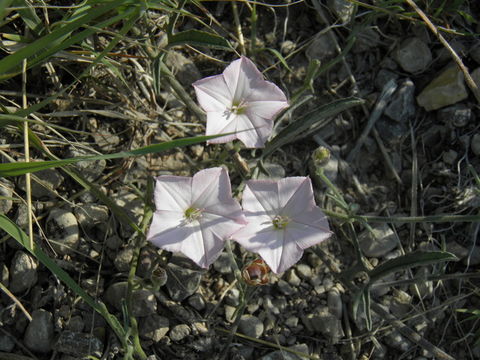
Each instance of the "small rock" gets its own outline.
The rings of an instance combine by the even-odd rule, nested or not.
[[[417,97],[417,103],[428,111],[436,110],[446,106],[454,104],[468,98],[468,93],[465,86],[463,73],[459,70],[457,66],[453,65],[444,70],[441,74],[428,84],[424,89]]]
[[[330,36],[332,34],[324,33],[320,33],[315,36],[313,42],[309,46],[306,51],[307,57],[311,60],[317,59],[318,60],[325,60],[330,59],[336,56],[336,52],[335,45],[333,41]]]
[[[293,294],[296,292],[285,280],[281,279],[277,282],[278,289],[279,289],[281,293],[288,296]]]
[[[53,315],[49,312],[43,309],[39,309],[32,312],[32,321],[28,325],[24,337],[24,342],[25,346],[34,352],[45,353],[51,351],[54,332],[53,321]]]
[[[453,165],[455,162],[458,156],[458,153],[455,151],[451,149],[448,151],[443,153],[442,158],[445,163],[449,165]]]
[[[196,292],[200,284],[201,278],[204,272],[189,269],[185,267],[177,265],[171,262],[167,266],[166,271],[167,269],[168,278],[166,284],[166,286],[171,298],[176,301],[182,301]]]
[[[330,313],[334,315],[337,319],[341,319],[342,317],[342,312],[343,308],[342,301],[340,293],[338,289],[334,287],[328,292],[327,301],[328,308]]]
[[[328,7],[337,17],[342,23],[346,23],[350,22],[351,19],[355,8],[354,4],[348,1],[344,0],[328,0]]]
[[[17,294],[22,292],[30,288],[36,284],[38,278],[37,271],[38,267],[38,263],[35,258],[24,252],[19,250],[15,254],[12,261],[10,268],[10,280],[9,289],[12,293]]]
[[[466,265],[475,266],[480,264],[480,246],[475,245],[473,248],[469,248],[468,251],[468,255],[463,259],[462,263]]]
[[[41,183],[41,184],[33,179],[31,183],[31,191],[32,197],[36,199],[45,198],[52,198],[55,196],[53,192],[61,185],[64,179],[60,172],[53,169],[47,169],[34,173]],[[19,186],[22,190],[26,191],[25,184],[25,178],[21,177],[19,181]]]
[[[459,260],[463,260],[464,258],[468,256],[469,250],[455,241],[448,241],[446,244],[446,250],[451,253],[455,255]]]
[[[298,356],[295,354],[290,352],[279,350],[278,350],[263,356],[260,360],[306,360],[309,358],[305,357],[301,356],[303,357]],[[309,348],[307,344],[300,344],[289,347],[289,349],[293,350],[299,353],[302,353],[306,355],[310,355]]]
[[[480,156],[480,133],[474,134],[471,140],[471,149],[472,151],[476,156]]]
[[[409,286],[410,293],[416,296],[420,296],[421,299],[427,298],[432,296],[434,290],[432,281],[427,281],[426,278],[431,273],[427,267],[424,267],[417,270],[415,277],[420,279],[425,278],[425,280],[417,280],[417,282]]]
[[[105,153],[114,151],[120,142],[120,138],[117,134],[112,134],[110,130],[105,127],[101,127],[96,131],[91,134],[95,142],[102,152]]]
[[[133,291],[132,305],[133,304],[132,314],[137,317],[148,316],[155,313],[157,309],[157,302],[153,293],[147,289],[139,289]],[[127,282],[118,282],[111,285],[105,292],[105,300],[119,311],[122,309],[122,304],[126,296]]]
[[[74,356],[77,358],[83,358],[89,356],[93,356],[100,358],[102,354],[103,350],[103,344],[101,340],[89,334],[75,332],[66,330],[60,333],[58,340],[54,346],[54,349],[58,352]]]
[[[397,80],[399,76],[399,75],[389,70],[381,68],[378,72],[374,82],[375,82],[375,86],[377,90],[381,91],[390,80]]]
[[[144,318],[140,321],[139,329],[139,333],[141,337],[148,340],[152,340],[154,343],[158,342],[166,335],[169,330],[169,322],[168,318],[155,314],[153,314]]]
[[[133,257],[134,252],[134,248],[127,248],[120,251],[115,258],[114,263],[114,264],[116,268],[119,272],[126,272],[130,270],[130,264]]]
[[[311,267],[305,264],[297,264],[296,269],[296,271],[301,278],[307,280],[311,278],[312,278],[312,271]]]
[[[185,324],[181,324],[174,326],[170,331],[169,336],[172,341],[176,341],[177,342],[182,340],[188,336],[190,334],[191,330],[189,326]]]
[[[444,108],[438,111],[438,119],[442,121],[447,124],[451,124],[455,127],[463,127],[467,125],[472,117],[472,113],[471,108],[467,106],[462,104],[456,105]]]
[[[289,327],[290,328],[296,328],[298,326],[299,318],[296,316],[289,316],[285,321],[285,325]]]
[[[432,55],[430,50],[428,46],[420,39],[415,37],[416,38],[410,38],[403,41],[394,53],[394,58],[404,71],[411,73],[417,73],[425,70],[432,60]]]
[[[222,252],[217,259],[213,264],[214,269],[220,273],[221,274],[228,274],[232,273],[231,264],[231,262],[229,254],[225,252]]]
[[[196,310],[198,311],[202,311],[204,310],[206,306],[205,301],[202,295],[197,293],[195,294],[194,294],[188,298],[188,304]]]
[[[106,223],[109,217],[108,212],[108,206],[100,205],[92,203],[87,204],[81,204],[74,208],[74,213],[80,226],[85,229],[90,229],[98,224]]]
[[[264,325],[262,321],[256,317],[252,315],[242,315],[239,324],[239,328],[240,332],[248,336],[255,338],[259,338],[263,333],[264,329]]]
[[[119,236],[115,235],[106,239],[105,245],[110,249],[113,250],[117,250],[124,242]]]
[[[88,160],[76,162],[74,166],[75,166],[88,181],[92,182],[96,180],[100,177],[104,170],[106,166],[106,160],[103,159],[99,160],[94,161]],[[92,155],[92,154],[80,149],[72,148],[70,150],[69,157],[73,158],[78,157]]]
[[[10,336],[6,334],[2,333],[0,333],[0,351],[9,353],[12,351],[15,346],[15,344],[14,339]]]
[[[404,352],[408,351],[411,347],[411,343],[402,335],[397,331],[393,331],[392,333],[388,334],[386,338],[387,338],[389,346],[390,346],[402,352]]]
[[[84,328],[85,324],[83,319],[82,316],[78,315],[76,315],[71,317],[66,326],[67,330],[70,330],[76,332],[82,332]]]
[[[286,281],[291,285],[296,287],[300,285],[301,281],[301,280],[297,275],[297,274],[294,269],[290,269],[287,273],[286,277]]]
[[[9,212],[12,207],[13,203],[12,196],[13,198],[13,183],[8,180],[4,178],[0,178],[0,214],[5,214]]]
[[[387,224],[381,224],[372,228],[372,233],[368,229],[362,232],[359,236],[359,240],[360,246],[365,256],[370,257],[382,257],[397,246],[398,242],[394,232]]]
[[[401,290],[396,290],[395,288],[394,292],[394,296],[391,301],[390,308],[392,314],[398,318],[403,318],[412,308],[412,296],[406,292]]]
[[[167,52],[166,61],[167,66],[173,69],[173,71],[181,84],[185,86],[190,86],[194,82],[202,77],[202,75],[193,61],[185,57],[182,53],[175,51],[171,50]]]
[[[388,105],[385,110],[385,115],[398,122],[407,122],[413,118],[415,114],[415,101],[414,96],[415,88],[414,84],[410,79],[406,79],[398,88],[393,95]]]
[[[78,223],[73,213],[62,209],[56,208],[51,210],[47,220],[46,229],[47,227],[47,233],[50,239],[55,240],[55,242],[52,241],[52,246],[59,254],[72,254],[77,248],[80,241]]]
[[[480,64],[480,42],[477,41],[470,49],[470,53],[469,54],[472,58],[477,64]]]
[[[236,288],[232,288],[228,293],[225,300],[225,303],[232,306],[238,306],[240,302],[240,291]]]
[[[409,130],[408,124],[404,122],[400,122],[394,121],[384,115],[377,121],[376,126],[381,138],[389,145],[393,147],[401,142]],[[369,160],[369,154],[364,156],[364,162]]]
[[[378,46],[380,42],[380,37],[379,33],[370,27],[365,27],[360,31],[358,32],[357,36],[357,40],[353,47],[353,53],[360,53],[370,51],[374,48]],[[353,2],[349,4],[353,7]]]
[[[288,40],[281,42],[280,47],[281,53],[285,55],[290,53],[295,50],[296,46],[297,45],[293,42],[289,40]]]
[[[236,307],[225,305],[224,308],[226,322],[233,323],[235,319],[234,316],[236,309]]]
[[[319,306],[312,312],[302,317],[302,321],[306,328],[314,332],[320,333],[327,337],[332,344],[337,344],[340,339],[344,334],[341,322],[337,317],[330,313],[327,307]]]

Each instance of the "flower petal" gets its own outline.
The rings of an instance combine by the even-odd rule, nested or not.
[[[198,100],[201,106],[206,112],[213,111],[224,111],[232,106],[233,94],[224,79],[223,75],[216,75],[199,80],[192,84],[196,92]]]
[[[292,238],[301,249],[306,249],[319,243],[329,238],[332,234],[328,226],[328,222],[324,216],[320,223],[318,223],[314,226],[310,224],[306,223],[302,223],[295,221],[290,222],[285,230],[288,235]],[[319,208],[317,211],[323,214]]]
[[[207,118],[206,135],[212,135],[231,132],[236,132],[236,124],[235,120],[236,116],[232,114],[230,119],[227,120],[223,110],[222,112],[207,112]],[[237,134],[230,135],[224,136],[218,138],[212,139],[207,142],[208,144],[213,143],[225,143],[237,139]]]
[[[246,95],[252,92],[252,86],[258,81],[264,79],[263,75],[257,68],[253,62],[245,57],[243,56],[239,59],[234,61],[224,70],[223,75],[226,83],[233,95],[233,101],[238,102],[244,99]]]
[[[244,210],[255,214],[258,216],[263,215],[267,215],[271,217],[271,219],[279,213],[280,209],[279,209],[277,181],[271,180],[251,180],[246,182],[246,184],[242,198],[242,206]]]
[[[303,250],[289,236],[285,231],[277,230],[276,232],[276,241],[271,243],[270,246],[262,248],[258,252],[263,259],[274,273],[278,274],[285,271],[299,261],[303,254]]]
[[[269,101],[256,101],[248,102],[248,106],[246,112],[247,116],[251,117],[253,115],[257,116],[264,119],[264,121],[269,120],[273,120],[274,118],[280,111],[289,106],[287,102],[279,101]]]
[[[252,86],[251,92],[245,96],[245,100],[249,102],[257,102],[272,101],[284,103],[288,106],[287,98],[285,94],[278,86],[273,83],[269,81],[264,80],[262,74],[262,78],[257,80]]]
[[[301,216],[306,210],[309,210],[315,207],[314,195],[310,178],[306,177],[290,177],[278,180],[278,187],[279,205],[282,209],[280,213],[294,219],[297,215]]]
[[[156,210],[184,211],[191,205],[191,178],[187,177],[164,175],[156,178],[156,184],[154,192],[154,199]]]

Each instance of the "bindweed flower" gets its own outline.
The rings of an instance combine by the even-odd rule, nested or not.
[[[148,234],[147,239],[160,248],[173,252],[181,252],[200,266],[206,268],[215,261],[223,249],[225,240],[247,223],[238,202],[232,198],[229,176],[226,170],[221,168],[210,168],[198,172],[192,177],[170,176],[161,176],[157,178],[154,196],[156,209]]]
[[[252,180],[247,182],[243,195],[242,203],[245,215],[249,224],[232,235],[233,239],[252,252],[258,253],[275,274],[281,273],[300,260],[304,250],[327,239],[331,234],[327,220],[324,214],[315,204],[311,181],[306,177],[291,177],[278,180]]]
[[[285,94],[274,84],[265,80],[262,74],[256,67],[252,61],[243,56],[239,59],[234,61],[224,70],[223,74],[209,77],[197,81],[193,84],[200,104],[207,114],[206,135],[211,135],[230,132],[239,132],[232,135],[220,137],[209,141],[209,143],[223,143],[238,139],[244,143],[247,148],[262,148],[272,131],[273,119],[277,113],[289,106]]]

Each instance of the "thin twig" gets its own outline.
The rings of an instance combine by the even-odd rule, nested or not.
[[[427,26],[433,33],[447,50],[450,54],[464,75],[465,80],[468,86],[473,93],[478,102],[480,103],[480,91],[477,85],[469,73],[468,69],[463,63],[461,59],[455,51],[445,39],[439,32],[437,28],[429,19],[426,15],[416,4],[413,0],[406,0],[407,3],[413,8],[426,24]]]
[[[237,5],[235,1],[231,1],[233,15],[234,17],[235,29],[237,34],[240,51],[242,55],[246,55],[246,51],[244,37],[242,31],[238,9]]]
[[[26,198],[27,205],[27,209],[28,229],[27,233],[29,237],[30,244],[30,248],[33,248],[33,231],[32,212],[31,189],[31,176],[28,172],[25,176]],[[22,65],[22,108],[25,109],[27,108],[27,99],[26,93],[27,73],[26,74],[27,67],[27,61],[28,60],[24,59]],[[25,161],[26,163],[30,162],[29,141],[29,129],[28,122],[24,122],[23,124],[24,134],[23,132],[24,140],[24,145]]]

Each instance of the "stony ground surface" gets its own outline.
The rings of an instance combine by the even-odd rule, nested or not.
[[[330,148],[333,156],[327,167],[327,175],[360,214],[391,216],[395,215],[476,214],[480,205],[480,194],[471,169],[480,172],[479,107],[449,53],[422,24],[359,7],[340,1],[323,1],[276,8],[258,6],[257,49],[277,48],[289,64],[288,70],[268,50],[258,50],[254,60],[270,79],[292,96],[303,83],[310,61],[316,59],[328,68],[313,83],[314,96],[289,116],[288,122],[319,105],[352,95],[366,100],[365,105],[345,112],[315,130],[311,136],[285,146],[267,159],[266,167],[272,177],[312,175],[320,207],[334,208],[309,164],[309,156],[319,144]],[[295,354],[275,349],[276,344],[324,359],[432,359],[428,351],[397,331],[384,315],[373,314],[373,330],[367,330],[363,311],[354,319],[351,309],[354,294],[345,288],[332,269],[346,270],[353,265],[355,257],[350,234],[344,232],[339,221],[331,219],[334,236],[320,247],[332,262],[328,264],[310,250],[296,266],[254,291],[237,330],[246,336],[233,338],[229,355],[230,359],[299,359]],[[416,250],[448,249],[461,261],[393,273],[372,290],[372,300],[424,338],[456,359],[480,358],[480,347],[474,345],[478,323],[456,309],[478,309],[478,288],[475,279],[427,281],[429,275],[473,273],[480,264],[479,225],[462,223],[372,224],[373,233],[357,225],[361,249],[372,266]],[[55,102],[43,119],[81,132],[61,137],[51,132],[45,135],[55,153],[64,158],[99,152],[117,152],[171,139],[202,134],[205,126],[174,96],[169,86],[153,87],[152,65],[140,59],[124,60],[119,67],[128,83],[123,83],[106,68],[100,68],[68,97]],[[186,259],[145,246],[137,273],[139,288],[135,290],[133,312],[138,320],[143,349],[155,359],[212,359],[223,351],[239,297],[226,253],[207,271],[199,270]],[[2,293],[0,305],[0,351],[30,358],[67,360],[91,355],[97,358],[121,358],[121,347],[104,320],[17,244],[2,235],[0,258],[1,281],[34,317],[30,323],[11,298]],[[122,301],[133,251],[133,232],[114,217],[109,208],[83,190],[62,171],[48,170],[37,173],[33,188],[34,210],[42,230],[36,230],[36,240],[89,294],[106,302],[110,310],[122,319]],[[149,177],[162,174],[192,175],[197,170],[218,165],[222,147],[198,145],[164,154],[133,159],[78,163],[83,174],[140,223],[143,212],[142,193]],[[184,46],[169,51],[165,60],[187,91],[193,96],[192,81],[219,73],[236,55],[210,49],[201,54]],[[443,34],[480,84],[480,42],[477,37]],[[220,23],[212,25],[222,35],[235,33],[229,4],[222,3],[204,4]],[[0,200],[0,212],[26,227],[26,206],[18,201]],[[439,14],[436,20],[466,32],[479,33],[480,29],[458,14]],[[1,179],[0,196],[23,195],[25,186],[22,178]],[[155,46],[162,46],[163,33],[152,24],[162,21],[161,14],[151,13],[150,20],[138,25],[152,35]],[[30,88],[32,95],[55,92],[55,83],[48,79]],[[226,162],[235,188],[243,176],[228,156]],[[249,11],[240,5],[241,22],[249,45]],[[7,127],[0,134],[3,145],[20,142]],[[152,270],[162,273],[160,290],[151,286]],[[478,17],[478,4],[465,2],[465,10]],[[256,157],[253,152],[243,149],[240,154],[247,162]],[[386,284],[414,277],[424,279],[413,283]],[[15,80],[3,85],[4,91],[19,88]],[[67,68],[59,71],[60,83],[70,76]],[[236,254],[248,260],[253,257],[236,247]],[[374,125],[364,139],[360,136],[369,122]],[[180,29],[199,25],[185,20]],[[41,79],[42,74],[31,74],[33,79]]]

